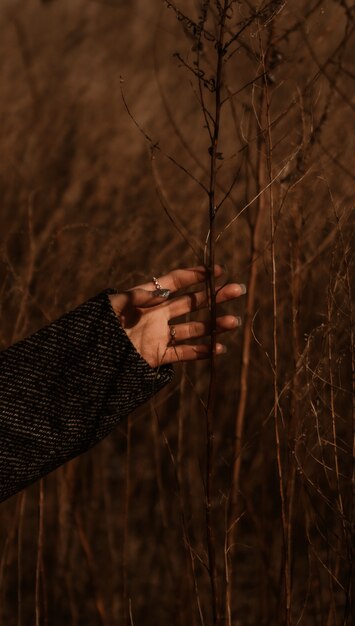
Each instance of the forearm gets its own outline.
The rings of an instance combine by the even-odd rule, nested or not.
[[[33,335],[0,353],[0,501],[91,447],[108,434],[119,421],[171,380],[172,372],[171,367],[151,368],[137,352],[121,327],[107,296],[114,290],[106,290]]]

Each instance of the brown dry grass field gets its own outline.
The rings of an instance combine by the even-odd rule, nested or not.
[[[0,345],[2,350],[109,286],[126,288],[176,267],[202,263],[209,228],[208,189],[211,158],[216,163],[215,201],[222,203],[215,218],[215,256],[225,266],[228,279],[247,283],[248,296],[222,307],[243,317],[243,326],[227,337],[228,353],[218,360],[216,400],[213,413],[213,455],[210,509],[216,590],[211,585],[211,545],[206,526],[206,401],[210,378],[210,362],[176,366],[174,382],[99,445],[0,506],[0,626],[349,626],[355,623],[354,550],[355,488],[353,378],[353,270],[355,129],[355,14],[352,0],[231,1],[225,21],[218,154],[212,154],[207,126],[213,127],[219,28],[225,3],[214,0],[129,0],[0,0],[0,152]]]

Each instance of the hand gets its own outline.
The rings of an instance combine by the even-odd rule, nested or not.
[[[195,344],[194,339],[210,335],[209,323],[195,321],[171,324],[173,319],[208,306],[206,291],[198,288],[198,284],[206,279],[206,270],[203,266],[187,269],[176,269],[157,279],[157,283],[164,290],[170,290],[163,296],[158,294],[157,285],[152,282],[144,284],[122,293],[109,296],[112,306],[129,338],[142,357],[153,367],[163,364],[208,358],[210,354],[210,346],[205,344]],[[246,290],[244,285],[234,283],[226,285],[219,290],[216,297],[218,304],[243,295]],[[241,323],[240,318],[230,315],[217,317],[217,332],[221,333],[235,328]],[[196,289],[190,293],[167,299],[170,294],[194,285]],[[222,267],[215,265],[215,278],[220,277],[223,273]],[[216,349],[217,354],[225,353],[225,347],[217,342]],[[180,344],[183,340],[189,343]]]

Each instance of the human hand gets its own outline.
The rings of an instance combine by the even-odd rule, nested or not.
[[[209,322],[192,321],[172,324],[173,319],[208,306],[206,288],[200,289],[198,285],[206,279],[206,269],[202,266],[185,269],[174,270],[152,282],[140,285],[125,292],[109,296],[113,308],[130,340],[140,354],[153,368],[163,364],[208,358],[210,354],[210,345],[193,343],[195,339],[208,336],[210,332]],[[219,289],[216,298],[218,304],[238,297],[246,292],[245,285],[230,283]],[[224,315],[217,318],[217,332],[221,333],[235,328],[241,324],[240,318],[230,315]],[[169,295],[192,286],[196,287],[193,292],[167,299]],[[224,344],[216,343],[217,355],[225,352]],[[220,277],[223,273],[222,267],[215,265],[215,278]],[[161,295],[164,290],[169,290],[165,295]],[[184,344],[178,342],[189,341]]]

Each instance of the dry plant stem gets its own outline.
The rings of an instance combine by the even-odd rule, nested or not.
[[[180,485],[183,485],[183,447],[185,431],[184,416],[184,406],[182,401],[180,404],[178,416],[178,436],[177,459],[177,474]],[[182,366],[182,373],[180,387],[180,397],[183,398],[188,397],[186,393],[187,387],[187,365],[185,362]]]
[[[154,403],[152,403],[152,412],[154,416],[155,423],[159,426],[161,435],[170,457],[174,471],[180,508],[181,524],[183,536],[183,542],[185,547],[187,560],[187,569],[190,570],[198,613],[201,626],[205,626],[205,622],[203,614],[199,588],[195,568],[195,556],[188,533],[188,527],[185,516],[182,486],[179,477],[178,465],[177,464],[167,437],[164,431],[160,426],[158,414]],[[157,451],[157,446],[155,446],[155,450]],[[192,608],[192,615],[193,613],[193,606]]]
[[[167,198],[167,194],[164,188],[164,185],[159,174],[158,168],[155,167],[155,161],[152,154],[151,163],[153,179],[154,179],[155,187],[159,201],[165,213],[172,224],[181,237],[192,251],[197,260],[200,260],[200,255],[198,249],[201,247],[197,241],[191,242],[186,232],[186,228],[177,220],[176,214]]]
[[[73,505],[75,494],[75,485],[78,469],[79,460],[74,458],[63,470],[63,474],[58,473],[59,501],[58,522],[60,530],[59,539],[59,563],[62,569],[65,583],[65,590],[68,597],[70,609],[71,626],[78,626],[79,622],[79,609],[77,605],[77,599],[74,590],[73,573],[72,569],[69,565],[70,561],[70,540],[73,532],[71,511],[73,510]]]
[[[157,80],[157,83],[164,108],[171,126],[176,136],[184,149],[194,162],[202,171],[204,174],[208,175],[209,173],[208,167],[201,161],[192,149],[188,141],[185,137],[180,127],[176,121],[172,110],[171,109],[168,101],[163,90],[159,76],[159,70],[157,65],[157,61],[155,58],[155,72]],[[227,191],[223,185],[222,186],[218,180],[216,182],[216,188],[223,193],[225,197],[229,197],[233,200],[231,193],[232,189]],[[238,94],[260,77],[258,77],[237,91]],[[236,93],[231,94],[221,102],[221,106],[228,100],[230,100]]]
[[[252,229],[252,243],[250,272],[247,287],[247,297],[243,328],[241,367],[239,386],[240,390],[235,422],[234,444],[232,474],[229,504],[228,521],[228,569],[226,589],[226,610],[228,617],[228,626],[232,626],[232,602],[231,591],[233,587],[233,576],[232,557],[238,529],[238,524],[234,523],[239,515],[238,505],[239,483],[242,458],[243,436],[246,408],[249,388],[249,373],[253,317],[255,309],[256,287],[259,267],[262,230],[262,217],[267,209],[265,192],[258,199],[255,219]],[[260,134],[258,138],[257,194],[267,187],[267,178],[265,168],[265,142]],[[260,100],[259,111],[259,119],[265,119],[265,93],[262,89]]]
[[[332,432],[332,438],[334,458],[334,465],[337,489],[338,501],[339,510],[344,524],[344,510],[341,491],[340,487],[339,470],[338,445],[336,427],[336,414],[335,407],[334,388],[333,365],[332,367],[333,359],[333,344],[332,329],[330,326],[328,334],[328,355],[329,377],[330,408],[331,412]],[[331,322],[332,316],[332,298],[330,292],[333,286],[329,285],[328,292],[328,316],[329,322]]]
[[[11,343],[17,340],[22,333],[24,328],[28,302],[28,297],[32,280],[33,280],[36,256],[35,251],[35,245],[33,229],[33,193],[29,199],[27,208],[28,234],[28,241],[29,249],[25,277],[21,285],[21,289],[23,294],[19,309],[14,325]]]
[[[355,571],[355,543],[354,539],[355,535],[355,342],[353,300],[351,266],[351,247],[347,248],[340,222],[340,219],[333,203],[334,210],[337,221],[338,229],[344,257],[345,273],[345,283],[349,307],[349,327],[351,359],[352,423],[351,490],[351,499],[347,532],[346,531],[347,547],[347,554],[349,562],[349,573],[344,616],[344,626],[347,626],[354,623],[355,615],[355,585],[354,581]]]
[[[43,577],[43,549],[44,527],[44,493],[43,478],[40,482],[39,499],[39,527],[38,534],[37,557],[36,569],[35,588],[35,604],[36,626],[40,626],[41,610],[40,593],[41,573]]]
[[[102,483],[102,487],[104,506],[104,515],[108,545],[109,549],[111,574],[111,587],[109,593],[112,599],[111,606],[111,615],[119,615],[121,606],[121,593],[120,595],[121,580],[119,577],[121,560],[119,556],[115,540],[116,519],[113,507],[113,501],[109,485],[109,477],[106,466],[104,461],[107,455],[107,449],[102,446],[99,462],[100,479]]]
[[[206,460],[206,522],[208,559],[212,606],[213,622],[214,626],[220,623],[219,603],[217,581],[217,572],[212,513],[212,503],[213,491],[212,487],[213,473],[214,439],[214,418],[216,390],[216,298],[214,272],[215,258],[215,229],[217,160],[220,129],[221,107],[221,95],[223,72],[223,49],[225,24],[229,2],[224,0],[223,9],[220,19],[218,40],[216,44],[217,61],[215,75],[215,94],[213,128],[213,133],[211,138],[210,153],[209,198],[209,243],[207,253],[206,264],[208,272],[207,287],[209,298],[209,305],[211,337],[210,378],[206,411],[206,435],[207,439]],[[207,119],[206,111],[202,95],[202,84],[199,80],[202,107],[206,121]]]
[[[20,516],[18,530],[18,538],[17,567],[18,571],[17,574],[18,578],[17,583],[18,607],[18,618],[17,620],[18,626],[22,626],[22,583],[23,541],[23,528],[24,516],[26,501],[26,492],[24,491],[19,494],[20,506],[20,510],[19,514]]]
[[[74,514],[75,521],[79,537],[80,543],[86,558],[94,595],[95,604],[99,620],[100,626],[111,626],[107,617],[103,598],[97,584],[96,569],[95,559],[90,546],[86,532],[84,528],[83,521],[78,507],[76,507]]]
[[[153,438],[154,454],[156,476],[159,498],[159,505],[163,529],[162,536],[162,542],[164,546],[167,563],[168,574],[171,578],[174,589],[182,588],[183,586],[176,576],[176,566],[173,560],[173,554],[169,546],[168,536],[169,530],[169,524],[167,508],[164,493],[164,486],[162,468],[162,463],[160,450],[159,431],[159,425],[156,414],[152,407],[151,416],[152,434]],[[175,600],[176,604],[176,619],[179,619],[179,624],[181,622],[179,594],[176,594]],[[178,487],[180,490],[180,482]]]
[[[299,363],[301,352],[301,346],[300,339],[301,335],[300,320],[300,310],[302,279],[300,271],[301,264],[300,255],[301,212],[298,204],[294,204],[292,211],[293,215],[292,228],[295,232],[296,241],[291,244],[291,286],[292,308],[292,330],[293,350],[294,372],[291,385],[290,422],[288,437],[288,471],[286,487],[287,527],[287,551],[290,570],[289,575],[291,584],[292,534],[292,525],[291,521],[293,518],[295,498],[296,482],[296,475],[297,467],[294,461],[295,443],[298,439],[301,424],[300,413],[300,403],[299,399],[303,382],[300,380]]]
[[[347,104],[351,110],[355,112],[355,107],[353,103],[349,97],[339,88],[336,81],[332,77],[329,73],[326,68],[326,64],[319,61],[313,48],[310,43],[309,39],[304,31],[301,28],[300,31],[303,34],[304,40],[312,58],[316,65],[318,66],[319,72],[323,74],[331,86],[338,94],[343,101],[343,102]],[[341,41],[341,46],[343,46],[350,35],[352,35],[354,27],[347,29],[342,42]]]
[[[134,626],[133,614],[132,609],[132,601],[130,597],[129,600],[129,626]]]
[[[273,412],[275,433],[277,466],[278,470],[279,489],[281,504],[281,515],[283,538],[283,565],[282,563],[284,582],[284,615],[280,614],[282,624],[290,626],[291,620],[291,574],[288,536],[289,536],[288,528],[290,521],[287,514],[284,481],[284,473],[281,455],[281,439],[279,421],[280,416],[279,405],[278,376],[278,313],[277,276],[275,241],[276,228],[275,221],[275,213],[273,191],[273,185],[269,185],[269,206],[271,242],[270,251],[271,256],[272,280],[273,320],[273,383],[274,395]],[[267,53],[264,48],[261,35],[259,29],[259,36],[260,52],[265,75],[264,83],[266,114],[265,122],[266,126],[266,163],[269,181],[273,180],[272,164],[273,154],[273,149],[271,125],[269,85],[266,77]],[[272,39],[272,30],[270,30],[268,44],[270,48]]]
[[[350,313],[350,340],[352,376],[352,395],[353,399],[352,406],[352,473],[351,477],[352,487],[352,492],[350,516],[349,543],[350,569],[349,580],[348,603],[349,623],[354,623],[355,615],[355,585],[354,581],[355,571],[355,543],[354,539],[355,535],[355,340],[354,325],[353,302],[349,266],[346,259],[346,281],[349,299]]]
[[[127,419],[126,436],[126,462],[124,507],[123,524],[123,536],[122,559],[122,578],[123,582],[122,587],[122,599],[123,621],[124,626],[129,623],[129,610],[130,600],[128,590],[128,561],[129,539],[129,519],[130,497],[131,486],[130,483],[131,451],[131,438],[132,420],[130,415]]]

